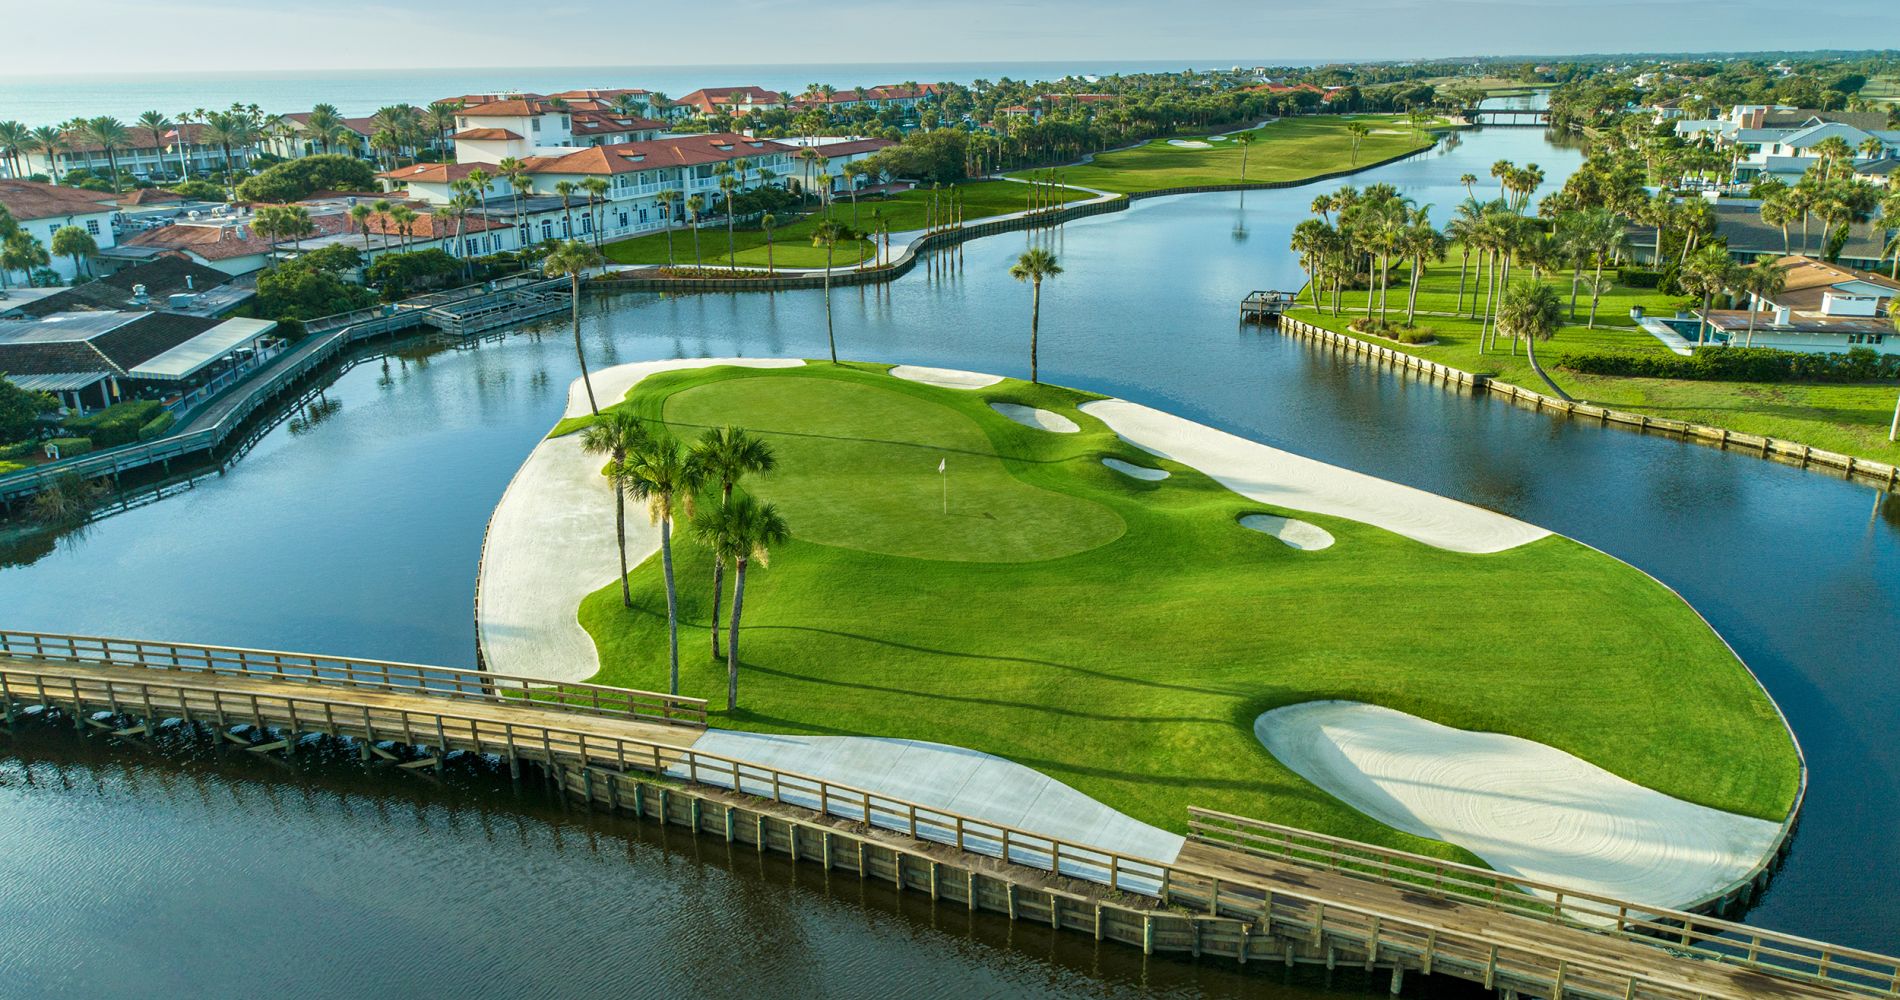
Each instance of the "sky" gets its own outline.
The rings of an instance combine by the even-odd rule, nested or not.
[[[713,3],[653,4],[614,0],[211,0],[88,0],[81,12],[47,0],[0,0],[0,77],[69,75],[91,71],[170,72],[457,67],[480,61],[499,66],[941,62],[1078,59],[1178,60],[1204,64],[1645,51],[1706,51],[1856,47],[1900,44],[1900,7],[1891,0],[1823,0],[1828,17],[1791,17],[1785,0],[1051,0],[964,0],[950,5],[876,0],[717,0]],[[1844,24],[1890,30],[1843,34]]]

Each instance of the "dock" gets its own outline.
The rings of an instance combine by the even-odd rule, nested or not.
[[[451,758],[474,753],[518,777],[528,768],[585,806],[691,828],[702,835],[881,881],[949,903],[1156,952],[1246,964],[1356,966],[1388,972],[1396,994],[1408,976],[1449,976],[1517,997],[1590,1000],[1893,997],[1900,988],[1900,959],[1702,916],[1519,880],[1504,874],[1208,810],[1190,810],[1188,845],[1169,862],[1118,854],[804,775],[696,751],[708,718],[703,700],[587,684],[555,684],[464,669],[228,647],[0,630],[0,715],[9,734],[24,725],[59,725],[161,748],[182,737],[255,754],[291,754],[320,741],[355,749],[368,766],[441,770]]]
[[[1268,325],[1274,325],[1293,304],[1296,293],[1272,290],[1256,290],[1244,297],[1240,306],[1240,322]]]

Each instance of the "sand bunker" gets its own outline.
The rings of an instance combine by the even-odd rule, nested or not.
[[[1239,517],[1239,524],[1244,527],[1273,536],[1288,546],[1299,550],[1312,551],[1328,548],[1334,544],[1335,539],[1331,534],[1318,526],[1307,522],[1266,514],[1250,514]]]
[[[1124,400],[1108,399],[1083,403],[1078,409],[1103,421],[1123,439],[1154,454],[1197,468],[1238,494],[1277,507],[1328,514],[1363,522],[1448,550],[1472,553],[1498,552],[1548,536],[1548,530],[1482,508],[1297,455]]]
[[[1772,849],[1779,824],[1684,802],[1628,781],[1551,746],[1510,736],[1454,729],[1398,711],[1356,702],[1318,701],[1284,707],[1260,715],[1254,733],[1271,754],[1302,777],[1382,823],[1410,833],[1463,846],[1502,872],[1661,906],[1683,907],[1720,891],[1744,876]]]
[[[1370,129],[1370,134],[1385,135],[1403,135],[1408,133],[1402,130],[1383,128]]]
[[[1080,427],[1067,417],[1042,409],[1015,404],[992,402],[991,407],[999,413],[1018,423],[1030,427],[1058,433],[1077,433]]]
[[[478,631],[485,667],[492,672],[565,681],[582,680],[598,672],[598,659],[592,639],[576,620],[582,598],[618,578],[618,558],[613,529],[613,495],[600,474],[605,459],[582,453],[578,433],[540,442],[512,479],[489,522],[480,570]],[[722,365],[753,367],[798,367],[802,360],[693,359],[624,364],[591,373],[590,380],[600,406],[618,403],[636,383],[655,372]],[[630,509],[627,522],[628,566],[637,565],[659,547],[658,533],[641,511]],[[578,378],[570,385],[566,417],[589,413],[585,389]]]
[[[1228,135],[1214,135],[1208,137],[1208,141],[1212,142],[1221,141],[1228,141]]]
[[[1114,458],[1103,458],[1101,463],[1111,469],[1137,479],[1148,481],[1158,481],[1166,479],[1171,475],[1166,470],[1136,465]]]
[[[1176,147],[1192,149],[1206,149],[1211,147],[1208,142],[1196,140],[1191,140],[1169,139],[1168,144]]]
[[[890,375],[907,380],[947,388],[970,390],[990,386],[1003,381],[1001,376],[947,369],[907,365],[897,365],[890,370]]]

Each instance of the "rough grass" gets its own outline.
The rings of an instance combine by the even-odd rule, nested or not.
[[[917,189],[886,197],[861,196],[855,208],[848,197],[840,197],[826,210],[818,210],[774,228],[771,262],[780,267],[804,268],[826,266],[826,249],[811,244],[812,231],[827,215],[863,233],[873,228],[876,212],[881,212],[889,231],[896,233],[923,229],[931,216],[932,190]],[[954,186],[967,221],[1025,210],[1031,189],[1026,185],[1005,181],[976,181]],[[665,264],[669,261],[666,234],[656,233],[607,244],[602,251],[611,262],[629,265]],[[735,230],[733,244],[738,267],[767,267],[768,259],[763,230],[741,226]],[[721,225],[700,229],[700,256],[705,266],[727,266],[727,230]],[[873,246],[867,241],[836,247],[834,263],[852,264],[873,258]],[[692,232],[683,229],[674,231],[672,259],[675,264],[693,264]],[[1084,191],[1064,190],[1057,193],[1065,201],[1092,197]],[[939,209],[948,211],[948,189],[937,193]]]
[[[1304,553],[1235,523],[1244,512],[1293,513],[1243,499],[1189,468],[1137,451],[1074,406],[1087,394],[1011,381],[970,392],[894,380],[881,367],[816,364],[792,370],[708,369],[654,375],[622,404],[689,437],[725,421],[771,431],[783,468],[743,487],[784,506],[796,537],[748,580],[739,712],[715,712],[714,725],[758,731],[909,737],[977,748],[1030,765],[1141,819],[1179,831],[1191,803],[1474,862],[1470,854],[1382,827],[1284,769],[1252,736],[1252,719],[1273,707],[1319,698],[1363,699],[1462,728],[1510,733],[1552,744],[1657,790],[1716,807],[1778,820],[1792,803],[1799,767],[1773,705],[1714,633],[1673,594],[1634,568],[1557,536],[1491,556],[1450,553],[1353,521],[1298,511],[1338,539],[1328,550]],[[623,609],[615,585],[588,597],[578,613],[600,652],[602,682],[651,688],[665,683],[665,604],[655,557],[632,573],[636,608]],[[686,538],[675,553],[682,608],[683,691],[704,696],[722,690],[724,666],[707,656],[708,556]],[[1126,528],[1113,538],[1012,513],[1026,502],[1109,512]],[[1077,421],[1081,434],[1056,434],[1020,426],[988,408],[993,400],[1039,405]],[[1102,456],[1169,469],[1171,479],[1144,483],[1103,467]],[[936,457],[953,447],[952,515],[940,514]],[[996,562],[969,559],[977,543],[994,546]],[[952,526],[982,518],[978,533]]]
[[[1305,116],[1278,120],[1249,131],[1255,139],[1246,155],[1246,182],[1297,181],[1374,162],[1431,146],[1430,132],[1416,132],[1402,116],[1363,115],[1359,116]],[[1160,138],[1131,149],[1097,154],[1090,163],[1058,169],[1060,181],[1082,187],[1124,193],[1179,187],[1237,183],[1241,181],[1242,145],[1232,135],[1224,141],[1211,141],[1207,149],[1182,148]],[[1356,120],[1375,130],[1361,141],[1355,156],[1347,125]],[[1026,171],[1012,176],[1039,176],[1041,171]],[[1179,140],[1205,137],[1176,136]]]
[[[1790,440],[1833,451],[1893,463],[1900,462],[1900,446],[1886,439],[1900,387],[1891,382],[1862,384],[1718,382],[1584,375],[1559,370],[1553,364],[1564,351],[1666,352],[1665,345],[1630,323],[1629,307],[1641,304],[1653,315],[1672,315],[1683,298],[1619,286],[1602,296],[1596,330],[1585,328],[1589,301],[1587,290],[1579,296],[1577,322],[1565,325],[1552,340],[1538,346],[1539,360],[1558,385],[1578,399],[1631,411]],[[1345,291],[1339,317],[1332,316],[1330,294],[1323,310],[1313,310],[1310,289],[1290,314],[1315,325],[1453,367],[1544,391],[1520,344],[1514,354],[1506,337],[1491,352],[1479,352],[1480,322],[1454,316],[1420,314],[1416,323],[1433,329],[1436,344],[1412,345],[1354,334],[1346,324],[1364,314],[1367,292]],[[1435,265],[1420,284],[1419,308],[1450,312],[1456,308],[1460,260],[1455,249],[1449,261]],[[1395,270],[1387,299],[1388,316],[1396,323],[1404,320],[1405,274]],[[1545,276],[1568,304],[1570,279],[1567,272]]]

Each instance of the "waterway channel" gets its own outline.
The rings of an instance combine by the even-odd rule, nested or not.
[[[308,992],[533,992],[730,993],[1111,996],[1301,995],[1319,984],[1125,956],[958,916],[954,921],[868,890],[562,809],[469,774],[441,786],[312,764],[293,772],[221,759],[172,761],[50,732],[0,742],[0,923],[29,931],[0,936],[0,980],[40,993],[79,987],[166,995],[260,986],[257,969]],[[1792,720],[1813,768],[1808,805],[1790,860],[1750,921],[1887,952],[1900,949],[1900,897],[1872,889],[1900,864],[1900,755],[1890,737],[1900,702],[1900,501],[1819,474],[1657,437],[1577,424],[1454,393],[1234,321],[1247,290],[1299,286],[1286,237],[1317,191],[1310,188],[1164,198],[1068,225],[1054,238],[1066,272],[1043,288],[1042,377],[1119,395],[1293,451],[1500,510],[1599,546],[1679,588],[1753,667]],[[571,342],[558,322],[450,350],[398,346],[346,372],[222,474],[59,538],[15,537],[0,549],[0,622],[8,627],[177,639],[456,664],[473,662],[472,592],[484,525],[510,475],[559,414],[575,365]],[[1027,375],[1028,290],[1005,273],[1026,237],[1006,235],[969,243],[955,267],[919,270],[889,286],[834,293],[842,355]],[[685,356],[823,356],[826,341],[820,292],[588,299],[582,333],[593,364]],[[1581,159],[1535,129],[1488,128],[1356,179],[1396,183],[1443,221],[1465,193],[1458,179],[1502,159],[1539,162],[1554,189]],[[1420,594],[1420,614],[1455,630],[1458,612]],[[1333,989],[1383,988],[1341,979]]]

